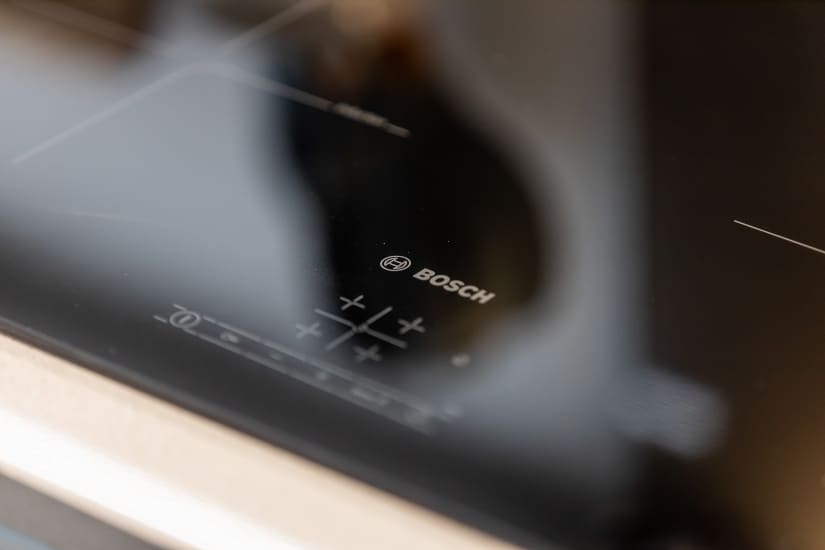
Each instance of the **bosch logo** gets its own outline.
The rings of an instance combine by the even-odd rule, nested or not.
[[[427,282],[434,287],[438,287],[447,292],[456,294],[461,297],[484,305],[494,299],[496,295],[477,286],[468,284],[461,280],[454,279],[447,275],[439,274],[432,270],[424,268],[414,274],[413,277],[418,280]]]
[[[481,304],[486,304],[495,298],[495,294],[479,287],[437,272],[430,269],[422,268],[411,276],[417,280],[425,282],[434,287],[441,288],[444,292],[453,293],[462,298]],[[394,255],[384,258],[380,263],[380,267],[386,271],[395,272],[406,271],[413,263],[408,257]]]
[[[412,264],[411,260],[407,257],[396,255],[389,256],[381,260],[380,265],[381,268],[387,271],[394,272],[399,272],[408,269]]]

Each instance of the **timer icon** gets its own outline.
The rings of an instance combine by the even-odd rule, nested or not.
[[[394,272],[399,272],[408,269],[412,264],[411,260],[404,256],[396,255],[392,255],[381,260],[380,265],[381,268],[387,271]]]

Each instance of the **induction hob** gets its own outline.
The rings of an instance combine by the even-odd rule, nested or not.
[[[427,2],[304,0],[296,2],[64,2],[18,0],[0,3],[0,45],[3,134],[0,141],[0,324],[3,330],[79,363],[336,469],[522,544],[562,543],[577,548],[812,548],[825,544],[817,521],[823,508],[820,385],[822,271],[825,228],[820,221],[825,137],[825,4],[813,2]]]

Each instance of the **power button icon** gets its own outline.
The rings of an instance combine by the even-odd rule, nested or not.
[[[386,271],[395,272],[403,271],[409,268],[412,264],[411,260],[404,256],[396,255],[392,255],[381,260],[380,267]]]

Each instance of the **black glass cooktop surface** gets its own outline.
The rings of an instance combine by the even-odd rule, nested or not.
[[[545,2],[341,0],[168,2],[15,0],[0,3],[0,328],[91,368],[526,546],[560,543],[575,548],[825,548],[825,437],[824,385],[825,237],[825,4],[818,2]]]

